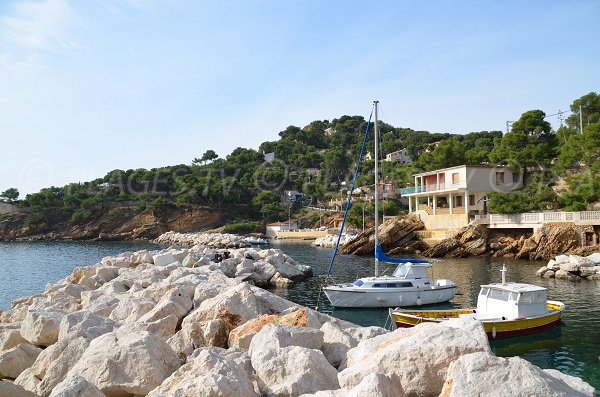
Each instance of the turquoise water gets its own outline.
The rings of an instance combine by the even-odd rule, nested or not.
[[[460,294],[452,302],[437,307],[466,307],[475,305],[480,284],[500,281],[502,264],[506,263],[508,269],[507,280],[533,283],[548,288],[550,299],[563,301],[567,306],[562,325],[553,329],[529,336],[510,338],[491,342],[492,349],[499,357],[520,356],[540,367],[557,369],[565,373],[581,377],[600,391],[600,307],[597,300],[600,295],[600,281],[576,283],[563,280],[543,279],[535,276],[535,272],[543,263],[485,258],[440,260],[434,262],[433,270],[435,278],[452,278],[458,285]],[[27,295],[43,292],[45,285],[65,277],[77,266],[92,265],[105,256],[144,249],[156,249],[157,245],[130,242],[0,242],[0,309],[9,307],[12,300]],[[288,290],[273,290],[280,296],[312,308],[319,306],[319,310],[358,324],[384,326],[387,318],[387,309],[332,309],[324,295],[319,293],[323,278],[315,277]],[[309,245],[278,242],[273,247],[282,249],[302,264],[313,266],[316,275],[326,273],[331,257],[331,249],[316,248]],[[337,277],[337,281],[353,281],[356,277],[372,274],[373,260],[369,257],[339,256],[335,261],[333,274]],[[382,268],[389,273],[393,269]]]
[[[103,257],[117,254],[122,252],[146,249],[157,249],[157,245],[145,242],[0,242],[0,309],[10,308],[10,302],[17,298],[42,292],[47,283],[52,283],[69,275],[75,267],[95,264]]]
[[[491,341],[491,347],[495,354],[502,357],[519,356],[542,368],[552,368],[582,378],[600,391],[600,308],[599,304],[600,290],[600,281],[591,281],[576,283],[564,280],[546,279],[535,276],[535,272],[545,263],[480,257],[476,258],[435,260],[433,267],[434,278],[451,278],[457,283],[459,293],[451,303],[441,304],[436,308],[466,307],[475,306],[480,285],[502,280],[500,271],[504,262],[508,268],[507,280],[531,283],[548,288],[549,299],[562,301],[567,305],[561,326],[536,334]],[[278,290],[278,294],[292,301],[314,308],[318,305],[319,310],[343,319],[364,325],[385,326],[387,318],[387,309],[332,309],[324,294],[319,293],[323,278],[316,277],[289,290]],[[315,267],[315,274],[325,273],[329,266],[332,250],[312,247],[307,245],[282,242],[273,246],[283,249],[301,263]],[[373,275],[373,261],[371,257],[339,256],[335,260],[333,271],[336,281],[351,282],[358,276]],[[389,274],[394,267],[384,268]]]

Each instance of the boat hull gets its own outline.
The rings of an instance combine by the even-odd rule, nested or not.
[[[366,289],[342,287],[330,286],[323,289],[331,304],[336,307],[350,307],[359,308],[378,307],[415,306],[446,302],[454,298],[456,291],[456,286],[434,287],[429,289],[419,288],[374,288]]]
[[[479,320],[489,338],[492,339],[516,336],[539,332],[550,328],[560,323],[564,305],[559,302],[547,302],[548,314],[541,316],[513,320],[493,319],[483,319]],[[451,318],[455,318],[467,316],[472,318],[477,319],[473,309],[459,309],[455,310],[390,310],[390,315],[398,328],[405,328],[428,322],[435,323],[440,323]]]

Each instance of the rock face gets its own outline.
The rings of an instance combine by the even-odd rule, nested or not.
[[[472,226],[464,229],[452,237],[444,240],[425,251],[422,255],[429,257],[454,257],[456,258],[486,254],[488,246],[487,241],[489,233],[488,229],[484,226]]]
[[[423,253],[424,256],[433,257],[463,257],[480,255],[488,253],[496,257],[506,257],[533,260],[550,259],[557,255],[566,253],[581,254],[587,255],[591,253],[600,251],[600,246],[590,247],[582,246],[584,232],[595,231],[589,226],[578,226],[568,223],[553,223],[544,225],[531,234],[511,235],[497,230],[491,231],[482,225],[465,227],[452,237],[443,240]]]
[[[488,396],[509,397],[516,396],[581,397],[587,396],[592,397],[596,394],[594,388],[583,382],[578,378],[563,374],[554,370],[543,370],[518,357],[504,358],[499,358],[485,352],[478,352],[462,356],[453,362],[448,370],[446,379],[440,397],[463,396]]]
[[[574,255],[560,255],[550,260],[546,266],[542,266],[535,274],[547,278],[559,278],[573,281],[590,280],[596,280],[600,279],[600,253],[595,253],[585,257]]]
[[[0,378],[4,379],[8,378],[15,379],[25,370],[31,366],[42,351],[43,350],[29,344],[24,343],[16,346],[11,349],[0,354]]]
[[[390,219],[379,226],[379,240],[384,252],[393,254],[407,252],[415,252],[415,250],[422,250],[427,248],[427,244],[422,241],[414,232],[425,228],[422,222],[412,217]],[[359,234],[351,241],[340,247],[340,254],[346,254],[365,255],[374,253],[374,240],[375,242],[374,227]]]

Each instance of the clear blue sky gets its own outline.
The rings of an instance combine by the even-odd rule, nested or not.
[[[504,130],[506,120],[516,120],[525,111],[538,108],[549,114],[568,109],[572,101],[591,91],[599,92],[600,1],[347,1],[280,1],[44,0],[0,1],[0,191],[15,186],[24,194],[47,186],[94,179],[113,169],[146,168],[185,163],[213,148],[222,158],[237,146],[256,148],[262,141],[278,139],[278,132],[290,125],[304,126],[312,121],[337,118],[344,114],[369,116],[372,99],[381,100],[381,119],[393,125],[434,132],[464,133],[485,130]]]

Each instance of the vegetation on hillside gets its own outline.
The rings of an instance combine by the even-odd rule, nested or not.
[[[307,205],[320,206],[329,199],[345,197],[345,191],[350,185],[367,122],[363,116],[343,116],[337,119],[314,121],[304,127],[290,126],[279,133],[279,139],[262,143],[257,150],[239,147],[223,158],[210,148],[190,163],[151,169],[113,170],[101,178],[86,182],[45,188],[18,201],[19,192],[12,187],[0,194],[1,201],[14,202],[30,210],[31,219],[45,220],[58,214],[75,224],[84,222],[98,213],[105,214],[121,206],[141,211],[157,211],[168,207],[196,205],[209,206],[237,221],[240,229],[256,230],[256,221],[265,222],[284,219],[301,207],[282,200],[284,190],[297,190],[304,193]],[[463,134],[434,133],[393,126],[381,121],[381,155],[406,148],[413,160],[411,164],[381,162],[383,178],[394,181],[396,188],[413,185],[413,173],[459,165],[508,165],[524,170],[529,184],[521,191],[508,194],[492,192],[489,196],[489,209],[500,214],[550,209],[583,210],[600,200],[600,96],[592,92],[574,101],[565,125],[554,132],[541,109],[526,111],[512,126],[511,132],[485,131]],[[364,160],[357,184],[372,191],[373,160]],[[362,206],[355,206],[351,212],[351,221],[355,224],[362,222]],[[396,213],[402,209],[400,202],[389,202],[388,213]],[[371,133],[364,153],[374,155],[374,141]],[[579,131],[580,105],[583,119],[583,131]],[[562,188],[552,188],[557,179],[562,181]],[[275,153],[272,161],[265,160],[266,153]]]

